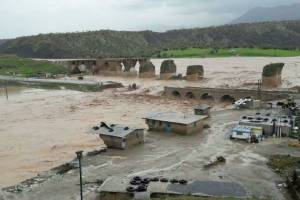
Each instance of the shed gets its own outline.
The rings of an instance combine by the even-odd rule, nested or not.
[[[258,141],[259,141],[262,139],[262,135],[263,129],[261,127],[247,126],[243,126],[239,125],[235,127],[234,127],[232,131],[231,138],[236,139],[247,140],[245,141],[251,142],[251,140],[252,138]]]
[[[206,116],[210,117],[210,111],[211,107],[209,105],[205,104],[202,104],[198,105],[194,107],[194,111],[195,115],[208,115]]]
[[[132,128],[123,125],[115,124],[107,125],[106,123],[102,122],[101,123],[99,129],[99,135],[101,139],[102,139],[109,149],[110,148],[125,149],[131,146],[144,142],[144,129]]]
[[[145,119],[150,131],[155,131],[172,132],[181,134],[185,134],[185,135],[197,132],[201,132],[205,124],[205,119],[208,117],[205,115],[199,115],[187,114],[171,112],[167,112],[163,113],[154,113],[150,114],[143,119]]]

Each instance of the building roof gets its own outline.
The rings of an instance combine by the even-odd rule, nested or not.
[[[232,131],[243,132],[251,132],[251,130],[256,129],[263,129],[260,127],[248,126],[238,125],[232,129],[234,130]]]
[[[129,134],[136,130],[143,130],[141,129],[135,128],[131,128],[123,125],[117,124],[113,124],[109,125],[105,124],[107,123],[101,122],[100,126],[98,132],[99,130],[100,135],[105,135],[109,136],[118,137],[122,138],[127,136]]]
[[[278,126],[278,124],[282,125],[286,125],[289,126],[290,124],[291,118],[290,118],[287,116],[272,116],[274,115],[267,116],[260,114],[256,114],[258,115],[249,115],[241,117],[240,122],[252,124],[258,124],[269,125],[273,125],[274,121]]]
[[[143,118],[146,119],[160,121],[174,123],[181,124],[185,124],[185,125],[193,123],[204,119],[208,117],[205,115],[197,115],[180,113],[170,112],[165,112],[163,113],[152,113],[148,115],[145,117]]]
[[[200,110],[204,110],[212,108],[208,105],[206,104],[202,104],[194,106],[194,109]]]

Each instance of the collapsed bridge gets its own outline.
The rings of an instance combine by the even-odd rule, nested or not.
[[[279,90],[275,91],[265,90],[243,89],[218,88],[211,88],[191,87],[164,87],[165,95],[170,97],[177,98],[197,99],[201,100],[220,101],[228,101],[233,102],[239,99],[244,98],[248,98],[264,100],[269,101],[267,100],[272,100],[288,98],[291,95],[297,95],[296,91]]]

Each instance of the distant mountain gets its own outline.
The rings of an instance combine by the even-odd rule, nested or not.
[[[248,12],[232,22],[233,24],[242,23],[264,22],[269,21],[275,21],[296,20],[300,20],[300,3],[296,4],[287,6],[267,7],[257,7],[250,10]]]
[[[296,21],[272,22],[267,22],[248,24],[234,24],[215,27],[173,30],[161,33],[149,31],[132,32],[128,31],[116,31],[106,30],[86,32],[50,34],[42,34],[34,36],[22,37],[9,40],[0,45],[0,54],[15,54],[24,57],[47,58],[60,58],[117,57],[137,57],[158,55],[161,50],[168,49],[175,49],[191,47],[198,47],[205,48],[209,47],[218,48],[250,47],[265,48],[293,49],[300,48],[300,20]]]

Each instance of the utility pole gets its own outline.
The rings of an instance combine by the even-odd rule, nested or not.
[[[83,200],[83,196],[82,181],[82,168],[81,163],[82,155],[83,151],[77,151],[76,153],[79,164],[79,168],[80,182],[80,199]]]
[[[8,101],[8,90],[6,85],[5,88],[6,98]]]

